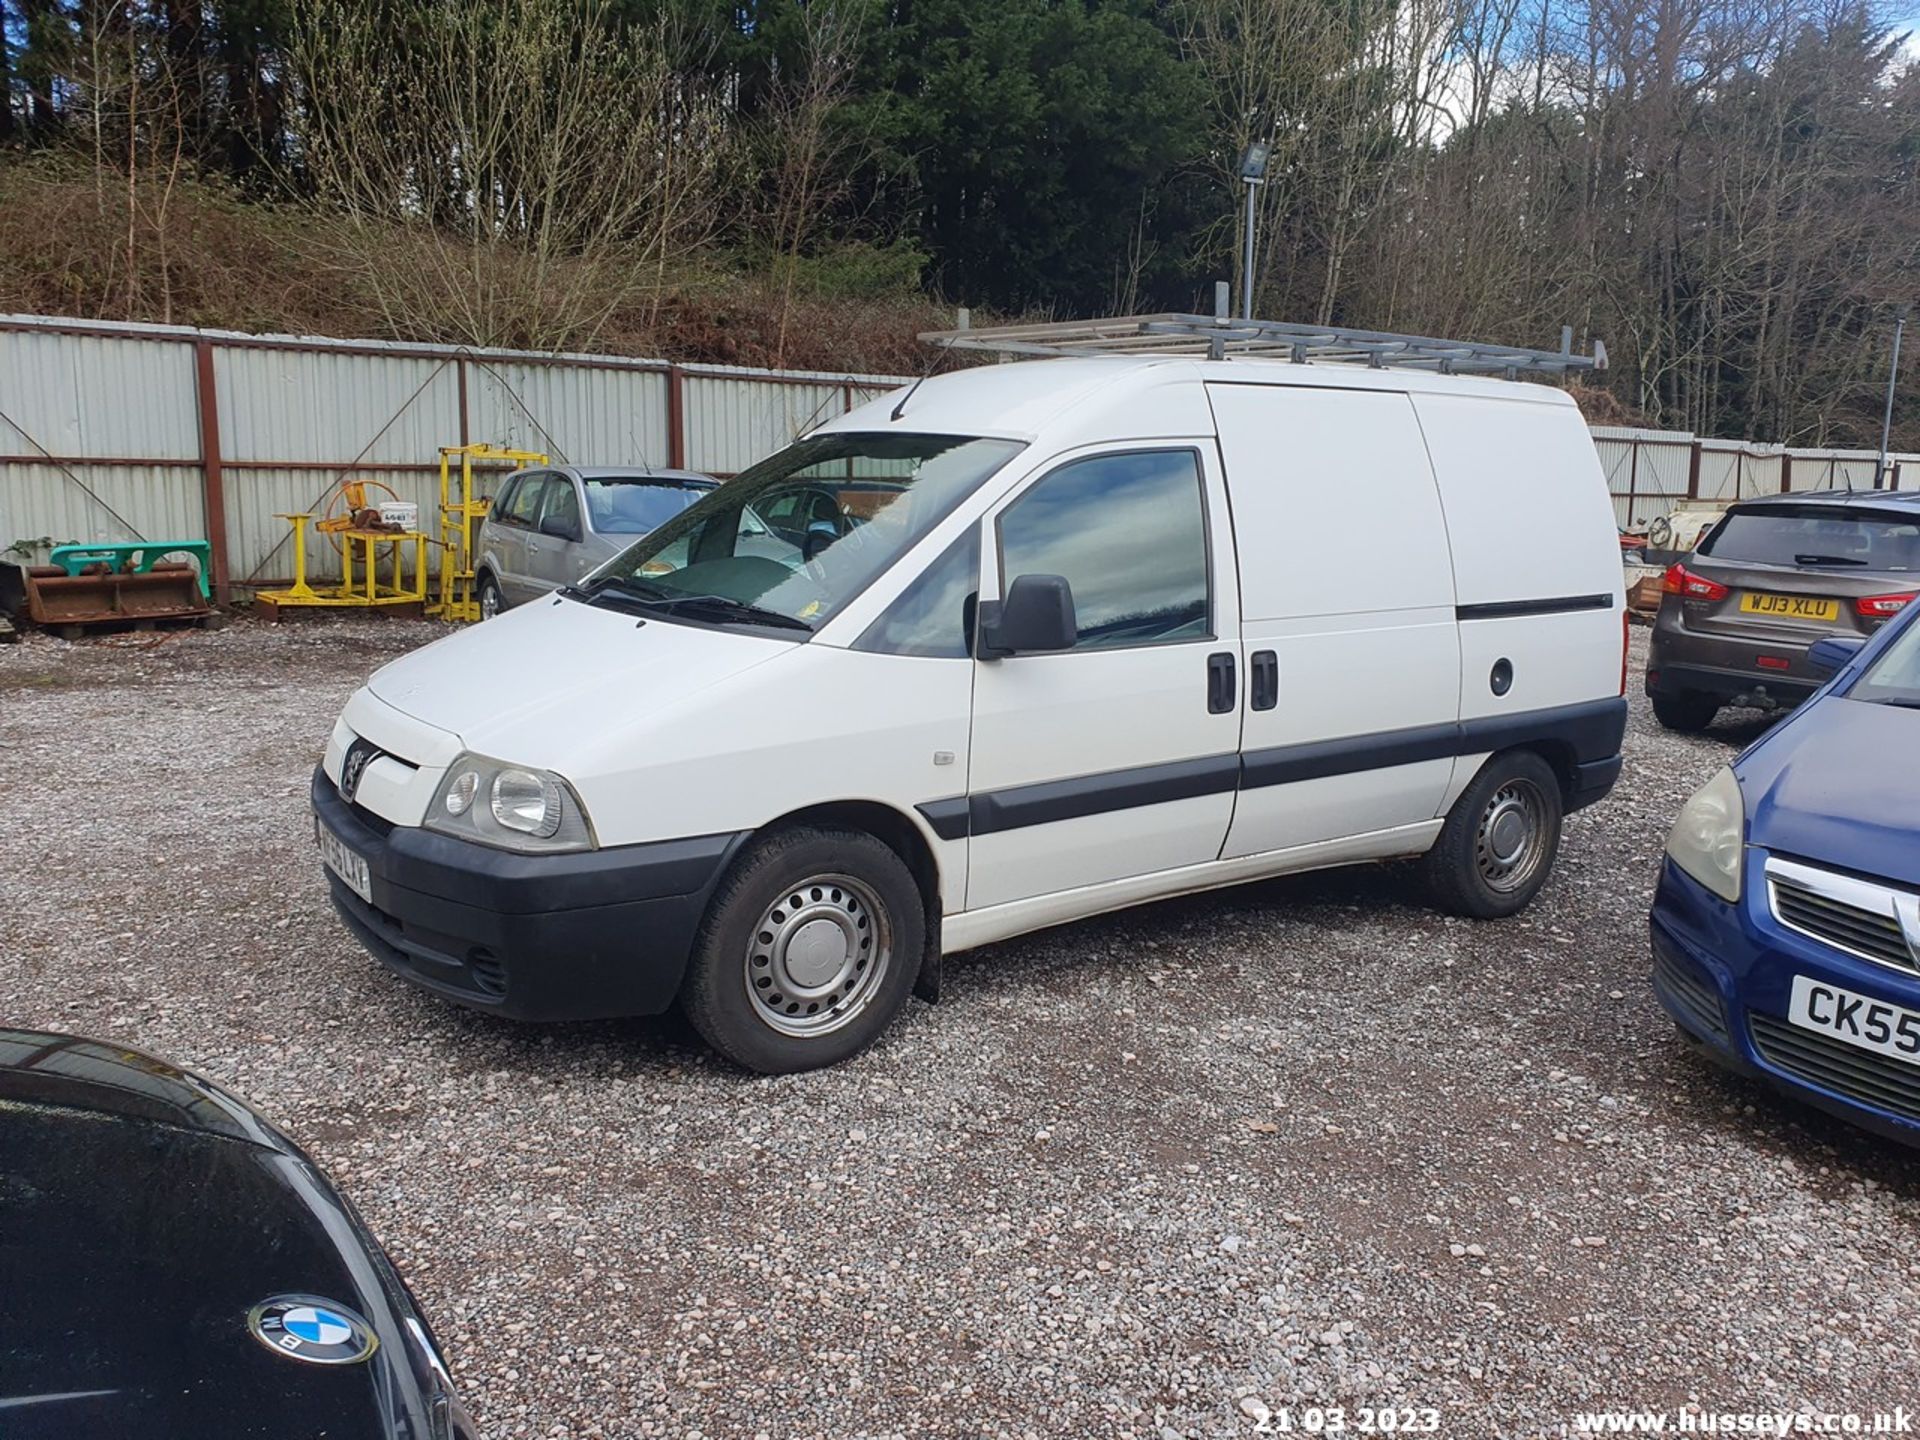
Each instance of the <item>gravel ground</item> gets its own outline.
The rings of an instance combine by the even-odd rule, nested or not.
[[[418,623],[316,622],[0,647],[0,807],[10,844],[0,883],[0,1014],[10,1023],[88,1033],[151,1049],[238,1089],[303,1141],[358,1205],[419,1293],[485,1432],[493,1436],[1237,1436],[1289,1403],[1437,1407],[1447,1436],[1557,1435],[1575,1411],[1598,1407],[1870,1410],[1915,1403],[1920,1297],[1920,1162],[1689,1057],[1649,993],[1643,919],[1664,830],[1685,794],[1761,728],[1749,718],[1694,740],[1661,733],[1636,695],[1624,782],[1608,802],[1571,819],[1556,877],[1525,917],[1487,925],[1430,914],[1398,873],[1374,868],[1315,875],[1139,909],[955,957],[940,1006],[916,1003],[876,1050],[832,1072],[764,1080],[723,1068],[674,1020],[531,1029],[476,1017],[394,981],[353,945],[330,914],[312,848],[303,789],[332,717],[367,672],[435,632]]]

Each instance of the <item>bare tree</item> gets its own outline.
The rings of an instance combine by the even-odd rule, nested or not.
[[[672,63],[665,21],[646,29],[617,25],[605,0],[383,0],[317,0],[299,9],[290,55],[300,94],[292,112],[300,166],[325,212],[340,222],[324,231],[327,260],[373,297],[393,334],[552,349],[589,343],[615,312],[658,284],[672,253],[701,244],[719,221],[717,194],[733,152],[720,101]]]
[[[847,178],[858,155],[867,149],[866,137],[847,126],[845,114],[867,15],[859,0],[816,0],[799,8],[800,41],[798,62],[775,72],[763,114],[763,145],[769,172],[769,219],[780,305],[775,364],[783,362],[795,285],[803,254],[822,231],[823,220],[847,193]]]

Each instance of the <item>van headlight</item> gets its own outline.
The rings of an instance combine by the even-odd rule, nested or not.
[[[552,773],[463,753],[448,770],[437,791],[424,823],[428,829],[505,849],[537,853],[592,849],[595,843],[582,806],[566,781]]]
[[[1681,810],[1667,841],[1666,853],[1681,870],[1730,903],[1737,903],[1741,895],[1744,827],[1744,805],[1738,781],[1730,768],[1724,767],[1694,793]]]

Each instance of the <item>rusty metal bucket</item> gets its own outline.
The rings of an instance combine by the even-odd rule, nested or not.
[[[191,564],[162,562],[146,573],[124,573],[102,563],[86,566],[75,576],[56,566],[31,566],[24,569],[24,600],[26,615],[42,626],[81,626],[122,622],[205,618],[212,610],[200,592],[197,570]]]

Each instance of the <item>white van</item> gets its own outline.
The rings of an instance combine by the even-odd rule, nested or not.
[[[1502,917],[1526,905],[1549,873],[1565,812],[1604,796],[1618,775],[1625,718],[1622,572],[1607,489],[1580,413],[1557,388],[1386,367],[1131,357],[1047,359],[947,373],[830,422],[698,501],[579,584],[387,664],[348,702],[311,787],[317,834],[338,913],[376,958],[430,990],[509,1017],[555,1019],[659,1013],[677,1000],[716,1049],[758,1071],[791,1071],[838,1061],[874,1041],[914,990],[934,996],[941,954],[1171,895],[1352,862],[1419,856],[1438,903],[1467,916]]]

